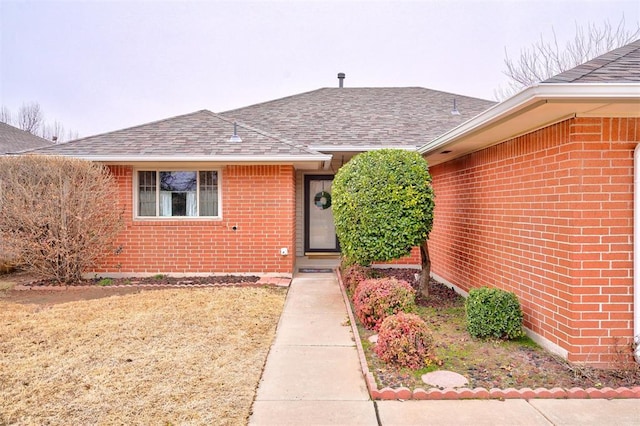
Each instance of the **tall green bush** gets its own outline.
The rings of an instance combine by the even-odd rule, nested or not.
[[[423,246],[423,280],[421,280],[420,293],[426,295],[430,264],[426,247],[426,241],[433,224],[434,194],[426,161],[416,152],[393,149],[384,149],[359,154],[341,168],[336,175],[332,185],[333,199],[332,206],[336,229],[342,251],[347,258],[365,266],[375,261],[388,261],[409,255],[413,246]]]
[[[524,336],[522,325],[523,316],[519,301],[514,293],[495,288],[481,287],[482,288],[471,289],[465,303],[467,322],[467,329],[472,336],[482,338],[488,337],[512,339]]]

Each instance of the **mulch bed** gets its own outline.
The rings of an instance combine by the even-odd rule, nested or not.
[[[63,284],[59,283],[54,280],[38,280],[22,283],[23,286],[34,287],[87,286],[121,286],[138,285],[151,286],[155,285],[160,286],[191,286],[214,285],[245,284],[257,283],[261,278],[256,276],[221,275],[209,276],[174,277],[163,275],[156,275],[149,277],[109,278],[101,278],[87,279],[69,284]]]
[[[640,367],[630,359],[630,349],[621,359],[620,365],[610,370],[593,368],[570,363],[538,347],[533,347],[528,344],[519,345],[515,342],[504,342],[496,340],[484,340],[471,338],[466,331],[464,322],[451,312],[459,311],[465,300],[452,289],[432,279],[429,286],[429,299],[416,299],[417,306],[427,309],[435,309],[425,319],[432,330],[439,333],[440,337],[436,339],[436,346],[446,349],[457,350],[461,353],[455,357],[456,371],[468,378],[471,388],[478,387],[490,388],[555,387],[572,388],[632,387],[640,385]],[[371,364],[370,369],[383,387],[419,387],[423,385],[414,372],[384,363],[368,350]],[[394,277],[416,285],[415,274],[417,270],[389,268],[375,270],[382,276]],[[366,339],[372,332],[361,328],[361,338]],[[456,348],[472,348],[472,352],[467,353]]]

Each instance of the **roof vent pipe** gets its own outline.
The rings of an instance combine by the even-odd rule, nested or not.
[[[238,123],[234,122],[234,128],[233,135],[229,138],[229,142],[235,143],[240,142],[242,142],[242,140],[238,134],[237,133],[237,124]]]
[[[338,73],[339,87],[339,88],[343,88],[343,86],[344,80],[346,76],[345,73]]]
[[[460,113],[457,107],[456,99],[454,97],[453,102],[453,109],[451,111],[451,115],[460,115]]]

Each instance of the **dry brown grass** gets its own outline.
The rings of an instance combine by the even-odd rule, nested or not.
[[[285,294],[284,289],[235,287],[210,289],[169,289],[47,306],[21,305],[0,300],[0,424],[215,424],[246,424],[255,392],[283,305]]]

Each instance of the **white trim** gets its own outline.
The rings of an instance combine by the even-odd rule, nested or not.
[[[444,285],[452,289],[458,294],[465,298],[466,298],[470,295],[466,291],[456,285],[452,283],[440,276],[432,272],[430,273],[431,277],[435,280]]]
[[[595,101],[629,100],[640,102],[640,83],[571,83],[565,84],[541,83],[530,87],[508,99],[488,109],[482,113],[456,127],[419,148],[418,152],[422,154],[429,154],[468,135],[505,120],[525,113],[547,103],[561,103]]]
[[[220,168],[199,168],[191,166],[192,167],[171,167],[164,169],[157,167],[134,167],[132,171],[133,175],[132,184],[133,196],[132,215],[133,221],[142,221],[146,222],[151,221],[163,222],[172,221],[222,221],[222,172]],[[159,195],[160,191],[156,189],[156,212],[157,216],[138,216],[138,210],[139,196],[138,191],[139,187],[138,174],[141,171],[145,171],[156,172],[156,188],[158,188],[158,173],[161,171],[195,171],[197,174],[197,197],[198,201],[200,188],[199,177],[199,171],[215,171],[217,175],[217,196],[218,216],[159,216]]]
[[[339,145],[310,145],[309,149],[316,151],[323,152],[363,152],[379,150],[384,149],[397,149],[411,151],[415,151],[419,148],[416,146],[398,146],[368,145],[357,146]]]
[[[560,346],[552,342],[548,339],[526,327],[523,326],[524,330],[528,337],[540,346],[550,352],[560,356],[565,359],[569,358],[568,357],[568,351]]]
[[[315,162],[330,161],[332,156],[327,154],[323,154],[300,156],[262,156],[258,155],[246,156],[172,156],[128,155],[77,155],[60,153],[54,155],[59,155],[70,156],[91,161],[106,162],[210,162],[235,163],[284,163]]]

